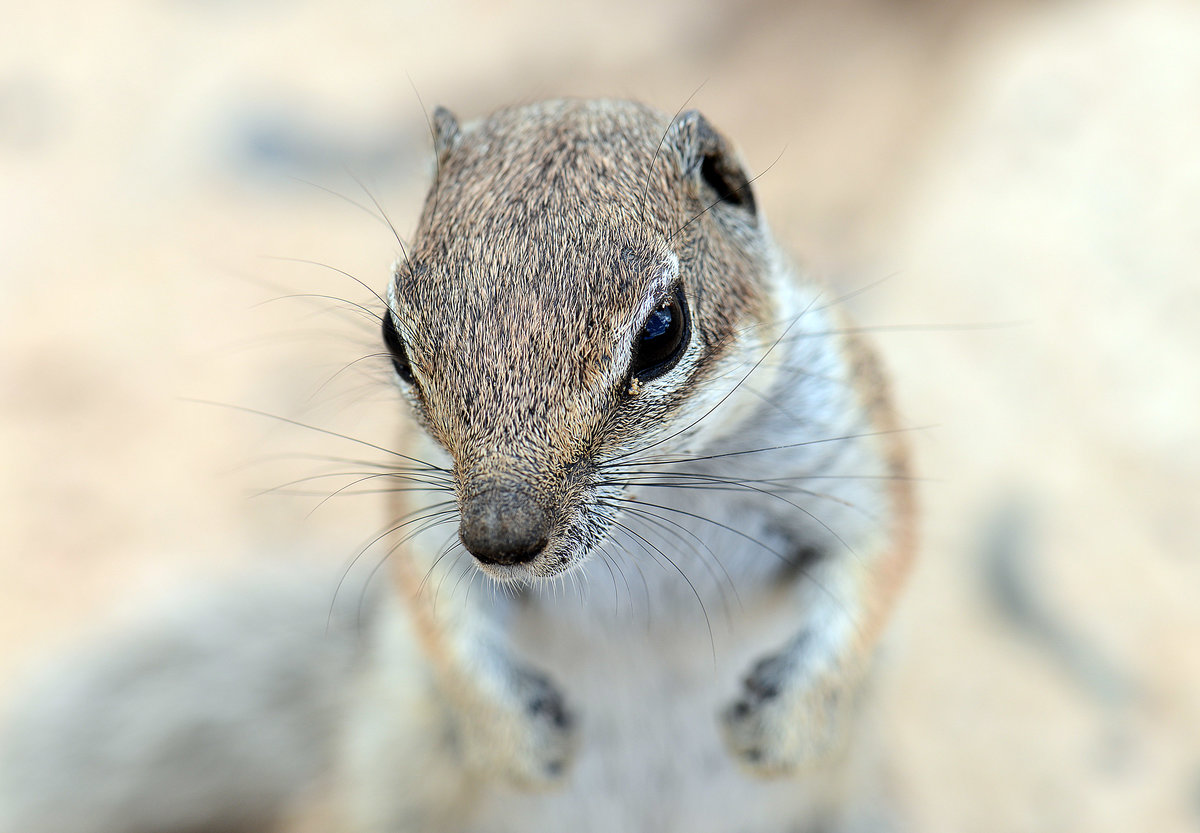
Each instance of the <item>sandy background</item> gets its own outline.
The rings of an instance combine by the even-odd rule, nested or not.
[[[256,492],[325,470],[318,461],[278,454],[359,453],[352,445],[260,417],[189,401],[200,398],[270,411],[386,445],[399,414],[370,361],[324,380],[373,349],[374,331],[324,299],[264,300],[299,291],[366,301],[366,291],[330,270],[271,257],[319,260],[382,288],[396,247],[386,227],[322,187],[364,202],[347,168],[368,185],[402,233],[411,230],[428,176],[428,135],[416,94],[471,118],[503,103],[564,94],[638,96],[671,112],[703,81],[694,103],[738,142],[755,171],[778,161],[756,185],[777,235],[802,260],[845,292],[881,282],[852,301],[894,370],[899,399],[910,426],[924,483],[924,558],[902,613],[886,710],[916,829],[927,831],[1200,830],[1200,78],[1200,8],[1193,3],[815,2],[539,4],[242,2],[7,3],[0,32],[0,698],[18,670],[179,582],[267,557],[344,561],[384,518],[378,498],[330,500]],[[1003,613],[994,591],[1015,574],[1029,606],[1019,617]]]

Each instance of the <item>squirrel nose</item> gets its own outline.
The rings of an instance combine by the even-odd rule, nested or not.
[[[510,565],[530,561],[546,547],[551,529],[551,520],[548,512],[529,490],[491,487],[464,501],[461,507],[459,537],[466,548],[480,561],[484,563]]]

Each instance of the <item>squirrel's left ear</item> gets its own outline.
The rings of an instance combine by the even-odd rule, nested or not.
[[[434,144],[434,148],[439,164],[443,163],[448,155],[458,143],[461,137],[461,129],[455,116],[446,108],[439,106],[434,109],[432,117],[432,128]]]
[[[707,192],[712,195],[706,202],[716,201],[747,211],[752,218],[756,216],[756,202],[745,170],[729,142],[715,130],[698,110],[689,110],[677,118],[667,131],[666,144],[673,149],[683,175],[703,194]]]

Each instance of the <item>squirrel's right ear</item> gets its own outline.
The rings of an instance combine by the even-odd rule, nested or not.
[[[434,110],[432,117],[432,128],[435,153],[440,165],[458,143],[461,137],[461,129],[455,116],[446,108],[439,106]]]
[[[698,187],[710,189],[720,203],[741,208],[756,217],[756,203],[747,174],[731,145],[711,125],[698,110],[689,110],[677,118],[668,129],[665,143],[675,150],[681,173]]]

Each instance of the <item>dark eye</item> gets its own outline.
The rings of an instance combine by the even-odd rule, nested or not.
[[[382,318],[382,331],[384,343],[390,354],[393,367],[398,376],[406,383],[414,384],[414,377],[406,349],[393,320],[392,315],[389,310]]]
[[[675,365],[685,350],[690,336],[690,323],[683,291],[679,287],[669,301],[663,303],[650,314],[634,346],[634,357],[631,369],[633,377],[643,382],[663,375]]]

